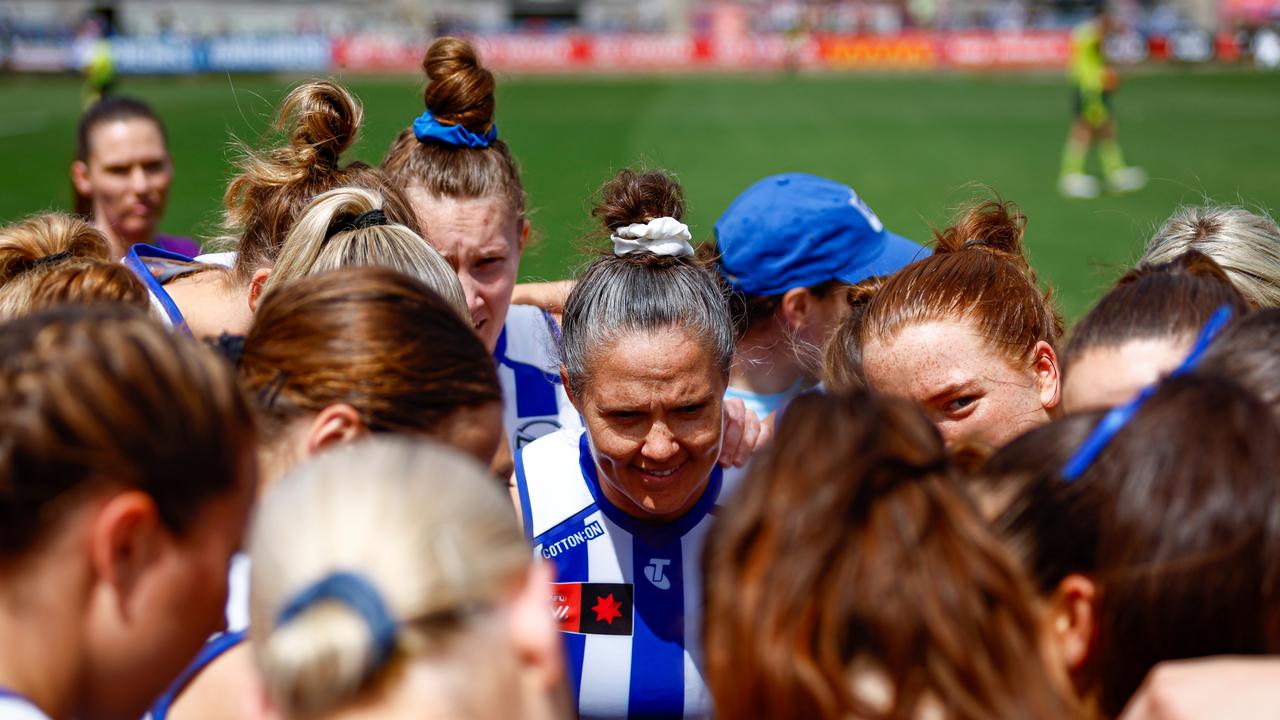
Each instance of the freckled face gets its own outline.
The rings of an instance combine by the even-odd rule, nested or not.
[[[722,398],[727,383],[707,343],[685,331],[673,329],[664,332],[626,334],[592,358],[590,370],[591,380],[574,403],[584,419],[605,497],[623,512],[646,520],[673,520],[685,514],[702,496],[719,455],[722,429]]]
[[[437,197],[419,188],[409,188],[407,192],[426,238],[443,256],[457,273],[466,297],[475,330],[490,352],[494,350],[505,322],[518,272],[524,228],[523,220],[500,198],[457,199]]]
[[[889,339],[871,338],[864,347],[863,363],[868,382],[876,391],[915,400],[938,427],[949,446],[963,440],[982,442],[997,447],[1020,434],[1049,420],[1049,412],[1042,400],[1042,386],[1030,360],[1024,365],[1013,362],[993,348],[966,319],[911,324]]]
[[[1114,407],[1130,400],[1144,387],[1153,383],[1179,365],[1190,350],[1195,339],[1189,337],[1129,341],[1118,346],[1093,348],[1086,351],[1072,361],[1069,374],[1065,376],[1063,402],[1066,413]]]

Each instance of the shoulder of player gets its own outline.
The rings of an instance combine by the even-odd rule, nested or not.
[[[554,323],[544,311],[533,306],[513,305],[509,309],[505,327],[506,345],[504,355],[506,361],[530,365],[550,374],[558,374],[560,362],[559,353],[558,330]]]
[[[515,460],[517,480],[521,496],[522,512],[528,533],[535,542],[540,538],[547,535],[595,503],[594,498],[582,473],[579,462],[579,443],[582,430],[560,430],[541,437],[517,451]]]

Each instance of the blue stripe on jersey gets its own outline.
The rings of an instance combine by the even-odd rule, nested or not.
[[[193,258],[146,244],[134,244],[122,261],[147,287],[150,292],[159,301],[170,321],[174,331],[190,335],[190,331],[180,310],[162,284],[151,272],[142,259],[143,256],[160,258],[177,261],[194,262]]]
[[[684,594],[681,544],[679,540],[658,545],[651,544],[640,534],[633,537],[633,574],[635,619],[631,649],[631,672],[628,705],[628,718],[682,718],[684,703]]]
[[[616,508],[604,497],[600,488],[597,467],[591,453],[586,431],[580,438],[580,467],[595,502],[608,519],[634,536],[642,536],[650,542],[662,543],[677,540],[698,525],[706,515],[713,511],[722,487],[722,469],[718,464],[714,466],[707,485],[701,497],[687,513],[676,520],[664,523],[650,522],[636,518]]]
[[[515,452],[514,462],[516,483],[520,502],[520,508],[523,524],[523,529],[527,540],[533,543],[533,518],[527,480],[524,467],[523,456],[523,448],[518,448]]]
[[[248,630],[220,634],[209,641],[202,647],[194,659],[153,705],[149,712],[151,720],[166,720],[167,714],[176,700],[197,675],[218,658],[245,640]]]
[[[574,582],[585,583],[590,581],[589,560],[586,543],[582,543],[557,554],[553,561],[557,570],[556,582]],[[573,699],[579,697],[586,640],[586,635],[564,632],[560,632],[564,645],[570,687]],[[580,513],[569,521],[558,525],[556,529],[568,533],[585,531],[585,515]]]
[[[556,389],[560,382],[560,376],[545,372],[534,366],[509,359],[506,355],[506,327],[504,327],[494,351],[494,355],[498,362],[513,370],[516,382],[516,413],[520,418],[558,415],[559,410]]]

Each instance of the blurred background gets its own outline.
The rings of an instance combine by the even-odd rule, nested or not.
[[[1280,206],[1280,0],[1117,0],[1107,6],[1114,25],[1103,47],[1122,78],[1114,109],[1128,163],[1146,168],[1152,182],[1138,193],[1066,200],[1055,191],[1062,148],[1071,116],[1071,92],[1066,80],[1071,30],[1100,7],[1080,0],[301,0],[7,0],[0,3],[0,150],[14,172],[0,194],[0,221],[8,222],[42,209],[71,207],[68,174],[87,75],[108,56],[115,91],[152,102],[166,122],[177,170],[163,231],[197,236],[213,234],[237,140],[266,143],[273,107],[295,82],[309,76],[335,76],[365,103],[366,129],[349,158],[378,162],[394,137],[422,111],[420,59],[432,38],[446,33],[470,36],[499,78],[497,124],[521,163],[540,242],[521,268],[526,280],[565,277],[580,263],[591,193],[614,169],[638,163],[674,170],[686,187],[695,236],[709,239],[715,219],[735,195],[766,174],[804,170],[851,184],[892,230],[922,242],[967,198],[994,191],[1021,204],[1027,215],[1031,258],[1071,316],[1078,315],[1138,252],[1146,238],[1180,203],[1229,202],[1276,213]]]

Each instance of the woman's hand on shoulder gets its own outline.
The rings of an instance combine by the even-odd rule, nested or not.
[[[731,398],[724,401],[723,410],[725,418],[721,452],[719,462],[722,467],[728,468],[745,466],[755,451],[767,444],[772,435],[772,414],[767,420],[762,420],[752,411],[746,408],[742,400],[738,398]]]

